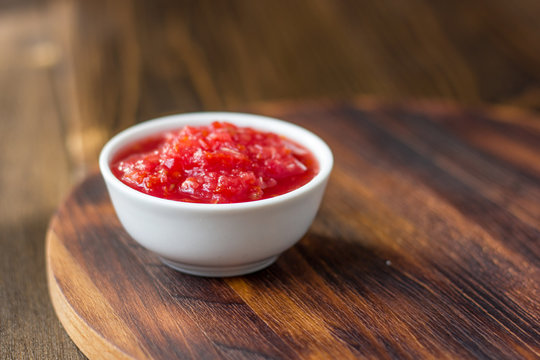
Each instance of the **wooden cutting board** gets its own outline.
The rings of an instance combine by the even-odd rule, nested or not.
[[[464,109],[450,105],[429,103],[391,104],[361,99],[341,102],[285,103],[254,106],[247,111],[275,116],[301,125],[320,135],[333,148],[336,164],[320,211],[308,234],[269,268],[247,276],[222,279],[200,278],[176,272],[161,264],[158,259],[135,243],[120,227],[99,173],[90,174],[72,193],[54,216],[47,237],[47,270],[51,298],[59,318],[72,339],[89,358],[181,358],[335,358],[540,358],[540,118],[508,108]]]

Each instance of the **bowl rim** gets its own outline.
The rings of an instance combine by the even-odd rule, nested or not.
[[[127,128],[114,135],[103,147],[99,156],[99,166],[101,174],[108,185],[129,196],[151,205],[177,209],[222,211],[243,210],[273,205],[284,202],[307,193],[327,180],[333,167],[333,155],[331,150],[324,140],[312,132],[296,124],[275,118],[256,114],[220,111],[206,111],[175,114],[150,119]],[[193,203],[161,198],[138,191],[125,184],[112,173],[110,166],[110,161],[117,152],[127,145],[140,139],[168,130],[178,129],[189,124],[190,120],[197,123],[192,125],[209,124],[214,121],[225,121],[240,126],[250,127],[257,130],[277,133],[297,142],[310,150],[318,162],[319,166],[319,171],[310,181],[298,188],[283,194],[270,198],[246,202],[230,203]],[[295,137],[281,131],[286,128],[302,136]],[[278,126],[280,130],[274,131],[269,129],[270,125]],[[304,137],[308,138],[310,144],[316,144],[316,146],[310,146]],[[242,122],[244,124],[236,124],[235,120]],[[264,122],[267,126],[257,126]],[[253,124],[246,125],[251,120]]]

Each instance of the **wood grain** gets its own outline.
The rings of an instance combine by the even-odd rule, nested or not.
[[[334,151],[336,165],[321,209],[309,233],[267,269],[248,276],[223,279],[198,278],[173,271],[133,241],[119,225],[100,175],[94,173],[78,186],[55,215],[47,236],[48,285],[58,316],[77,345],[91,358],[110,356],[162,359],[179,358],[457,358],[487,358],[534,359],[540,357],[540,176],[536,170],[524,165],[523,158],[540,161],[540,129],[537,121],[528,114],[514,111],[510,117],[504,109],[466,109],[440,103],[388,103],[361,98],[342,102],[272,103],[249,107],[250,111],[275,116],[303,125],[321,135]],[[501,156],[492,142],[502,140],[523,150]],[[477,133],[485,135],[477,142]]]
[[[207,0],[188,3],[165,1],[148,2],[117,0],[113,1],[68,1],[68,19],[75,19],[58,29],[58,35],[65,39],[66,29],[71,36],[62,43],[72,60],[71,77],[75,85],[78,112],[66,119],[65,126],[85,151],[73,153],[76,163],[92,169],[101,145],[112,134],[136,122],[166,114],[199,110],[224,110],[267,100],[349,96],[368,94],[393,99],[424,97],[452,99],[466,104],[509,103],[539,110],[540,75],[538,58],[540,28],[535,20],[540,14],[540,8],[535,0],[523,0],[520,6],[510,6],[504,1],[478,0],[467,5],[419,0],[403,1],[277,1]]]
[[[48,298],[45,271],[44,243],[43,239],[50,217],[61,200],[66,188],[70,187],[69,174],[70,170],[63,144],[63,133],[60,121],[60,113],[54,98],[52,75],[52,70],[58,63],[60,50],[48,36],[46,23],[34,8],[27,11],[0,11],[0,106],[0,359],[43,359],[47,358],[78,359],[83,358],[58,322]]]
[[[380,1],[344,0],[257,0],[145,1],[123,0],[0,0],[0,193],[0,359],[77,359],[84,358],[67,336],[55,316],[47,294],[44,257],[44,232],[57,206],[75,183],[95,167],[101,145],[113,134],[137,122],[164,114],[203,110],[227,110],[276,99],[345,98],[362,94],[388,99],[441,98],[468,104],[509,104],[535,111],[540,110],[540,3],[536,0],[478,0],[463,2],[428,0],[384,0]],[[528,129],[538,129],[538,118],[499,108],[489,125],[474,125],[465,118],[445,126],[485,153],[503,160],[521,174],[538,174],[537,150]],[[511,216],[532,227],[537,225],[533,198],[528,198],[529,185],[520,190],[518,180],[492,168],[487,179],[476,173],[468,177],[464,191],[482,190],[481,212],[493,202],[510,205],[507,210],[490,214],[504,220]],[[465,164],[449,162],[454,144],[445,142],[446,159],[439,160],[457,177],[483,163],[486,158],[464,158]],[[509,228],[491,224],[489,232],[503,237],[518,231],[520,239],[533,236],[524,225]],[[407,129],[393,123],[394,134],[406,141],[414,141]],[[523,254],[529,251],[520,241],[503,245]],[[503,179],[499,187],[481,185],[493,176]],[[500,186],[514,189],[519,196],[503,196]],[[439,180],[435,185],[438,192],[455,185]],[[507,135],[516,120],[524,129]],[[467,201],[455,195],[447,200],[456,205]],[[415,150],[424,153],[437,144],[428,144]],[[345,185],[359,192],[350,179]],[[354,222],[354,212],[345,221]],[[417,168],[419,177],[425,169]]]

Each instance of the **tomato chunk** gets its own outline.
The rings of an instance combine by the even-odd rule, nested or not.
[[[139,191],[156,197],[186,202],[209,203],[235,203],[265,199],[286,193],[300,187],[310,181],[318,173],[318,165],[313,155],[304,147],[282,136],[269,132],[263,132],[247,127],[241,127],[225,122],[216,121],[207,126],[186,126],[181,129],[165,132],[139,141],[121,150],[114,158],[111,164],[111,169],[114,175],[127,185]]]

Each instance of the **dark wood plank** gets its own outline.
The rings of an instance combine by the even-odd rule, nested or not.
[[[0,11],[0,82],[0,317],[0,358],[7,359],[51,358],[84,359],[57,321],[48,297],[45,272],[43,235],[46,231],[48,222],[66,189],[70,187],[69,172],[59,111],[55,100],[52,79],[52,70],[61,60],[60,50],[45,32],[46,26],[35,9],[30,6],[29,10],[14,12],[9,15]]]
[[[203,357],[208,358],[456,358],[482,358],[533,359],[540,356],[540,303],[538,297],[540,272],[539,177],[470,141],[468,129],[459,126],[464,120],[497,134],[492,140],[521,132],[521,120],[514,122],[494,110],[466,109],[435,103],[396,104],[360,99],[343,102],[276,103],[254,106],[247,109],[296,122],[322,135],[334,151],[336,164],[322,208],[308,234],[269,268],[245,277],[209,279],[180,274],[162,265],[157,258],[133,242],[118,223],[99,174],[93,174],[77,188],[55,216],[48,235],[48,269],[51,293],[59,317],[78,346],[92,358],[105,350],[139,358]],[[539,131],[529,131],[530,140],[521,145],[540,162]]]
[[[525,1],[519,6],[481,0],[468,4],[458,4],[417,0],[409,2],[390,1],[373,3],[353,1],[279,2],[265,0],[253,2],[226,0],[188,3],[163,1],[149,3],[126,0],[112,1],[88,1],[51,2],[64,14],[54,33],[71,60],[61,75],[62,93],[76,105],[66,118],[65,126],[72,146],[67,149],[75,164],[84,171],[94,166],[98,151],[110,135],[134,123],[164,114],[209,109],[229,109],[263,100],[328,96],[337,97],[367,93],[391,99],[406,97],[440,97],[472,104],[485,102],[508,103],[539,109],[540,70],[536,67],[540,29],[535,19],[540,15],[540,10],[535,1]]]

